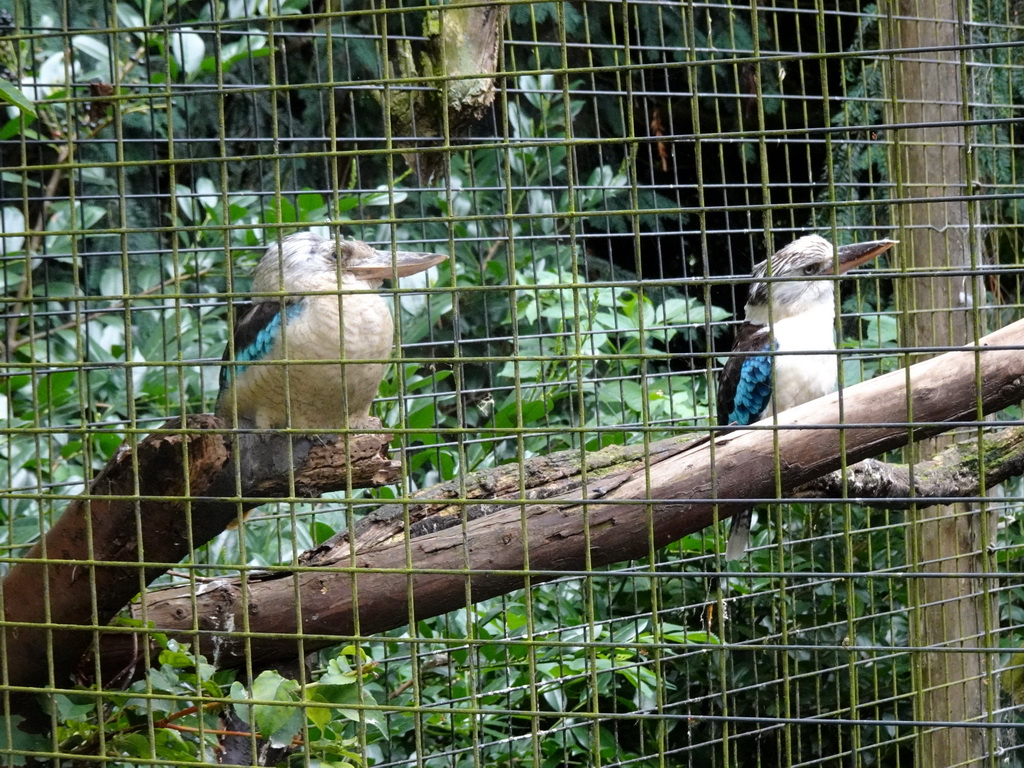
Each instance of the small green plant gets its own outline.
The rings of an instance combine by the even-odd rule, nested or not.
[[[316,681],[303,685],[272,670],[263,671],[249,688],[236,681],[232,684],[230,694],[235,712],[265,740],[277,748],[293,747],[287,765],[307,758],[326,768],[354,768],[365,765],[362,750],[366,743],[389,736],[378,704],[369,693],[366,682],[375,665],[364,651],[349,645],[328,661],[326,668]]]
[[[52,736],[33,735],[17,729],[17,722],[9,718],[11,742],[6,743],[7,729],[1,730],[0,741],[6,750],[54,750],[68,758],[89,756],[113,758],[104,765],[126,766],[142,760],[218,763],[223,739],[234,738],[269,744],[286,754],[277,765],[286,766],[305,759],[333,768],[358,768],[364,764],[362,745],[387,736],[377,703],[368,691],[375,664],[364,651],[348,646],[329,659],[321,675],[304,686],[269,669],[259,674],[249,687],[234,679],[234,672],[216,670],[205,658],[161,633],[148,635],[160,650],[156,662],[144,679],[134,682],[123,692],[83,690],[79,693],[55,694],[47,699],[60,726]],[[245,723],[251,731],[241,732],[229,723]],[[222,717],[229,708],[236,717],[230,721]]]

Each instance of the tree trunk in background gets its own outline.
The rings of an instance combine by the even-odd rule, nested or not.
[[[427,41],[417,60],[409,40],[401,36],[396,42],[398,73],[404,79],[426,78],[421,88],[396,88],[385,98],[383,90],[376,95],[387,113],[385,119],[390,119],[392,136],[407,138],[396,140],[396,146],[411,147],[416,151],[403,153],[403,157],[422,183],[427,184],[442,176],[446,157],[443,152],[429,150],[449,143],[451,138],[467,126],[480,120],[495,98],[495,74],[498,70],[503,29],[509,6],[465,0],[452,0],[428,11],[423,24],[423,34]]]
[[[969,212],[963,197],[968,193],[965,132],[961,124],[965,99],[959,51],[927,50],[901,55],[895,64],[899,103],[895,122],[928,126],[902,130],[892,175],[902,181],[899,197],[912,200],[900,207],[902,252],[907,267],[917,270],[960,270],[971,266]],[[963,577],[913,579],[910,586],[912,644],[930,650],[918,653],[914,661],[916,720],[970,723],[984,718],[986,710],[984,676],[987,670],[983,646],[986,641],[986,598],[982,579]],[[909,515],[907,562],[918,573],[980,573],[984,570],[985,528],[977,505],[959,504],[913,508]],[[903,293],[909,313],[905,342],[908,347],[932,348],[966,344],[973,336],[972,281],[961,274],[907,279]],[[894,48],[925,49],[958,45],[961,25],[956,0],[901,0]],[[914,763],[922,768],[941,766],[980,766],[986,753],[986,733],[980,728],[923,727],[919,733]],[[942,436],[910,448],[921,461],[947,447],[953,437]],[[962,652],[977,647],[980,653]]]

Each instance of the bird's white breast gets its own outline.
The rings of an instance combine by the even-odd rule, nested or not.
[[[782,411],[833,392],[837,385],[837,356],[833,354],[812,354],[802,355],[785,353],[807,351],[832,352],[836,351],[834,306],[830,305],[785,318],[774,323],[772,330],[779,354],[775,358],[775,407],[777,411]]]
[[[340,296],[306,297],[301,313],[285,323],[283,337],[278,338],[266,359],[296,361],[285,365],[252,365],[239,378],[235,395],[239,405],[239,417],[253,421],[258,428],[290,427],[319,431],[360,427],[365,423],[392,350],[393,323],[387,302],[377,294],[347,294]],[[348,360],[376,360],[380,362],[352,363]]]

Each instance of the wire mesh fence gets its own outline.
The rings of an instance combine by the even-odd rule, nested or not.
[[[3,337],[2,416],[3,713],[0,747],[6,765],[639,766],[1023,766],[1020,425],[1023,30],[1020,2],[921,0],[915,3],[417,2],[34,0],[0,9]],[[895,239],[854,270],[827,242],[821,259],[768,257],[810,233],[838,246]],[[729,517],[752,513],[751,538],[738,559],[726,558]],[[402,266],[402,254],[436,254],[433,265]]]

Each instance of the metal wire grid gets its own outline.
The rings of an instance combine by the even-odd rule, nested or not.
[[[879,162],[837,162],[890,151],[898,128],[887,126],[884,68],[896,54],[879,39],[906,18],[868,6],[757,7],[763,34],[751,36],[746,10],[728,4],[592,3],[511,5],[495,107],[453,144],[452,188],[416,184],[388,144],[370,92],[381,87],[397,40],[422,43],[420,7],[315,9],[269,22],[260,7],[240,8],[237,21],[202,21],[202,10],[169,3],[144,30],[127,19],[128,4],[99,5],[86,25],[80,8],[20,9],[13,40],[37,71],[58,51],[73,51],[80,68],[56,67],[56,82],[36,81],[36,96],[81,116],[100,98],[87,84],[132,79],[118,99],[122,116],[94,134],[85,125],[65,158],[56,136],[17,134],[4,142],[3,204],[28,214],[20,227],[4,217],[8,415],[23,396],[37,405],[33,419],[5,430],[7,548],[12,558],[41,533],[124,436],[135,439],[172,414],[209,409],[224,338],[224,294],[206,280],[234,267],[237,280],[278,226],[282,199],[299,209],[301,195],[356,201],[343,231],[376,242],[459,250],[460,265],[481,275],[497,259],[520,274],[502,286],[452,283],[399,293],[394,309],[406,320],[448,300],[457,316],[404,343],[396,376],[410,391],[379,406],[398,429],[411,490],[479,466],[516,459],[528,438],[530,453],[676,434],[704,426],[712,381],[735,318],[707,316],[706,305],[739,310],[750,264],[809,226],[884,233],[893,222],[894,181]],[[368,765],[910,764],[919,732],[944,723],[919,719],[912,686],[915,648],[908,642],[903,514],[843,504],[821,510],[798,504],[762,510],[753,572],[733,574],[724,588],[703,578],[717,569],[711,533],[686,538],[646,562],[582,573],[357,643],[380,664],[356,743]],[[191,579],[288,562],[321,536],[309,514],[331,529],[341,529],[374,504],[354,493],[355,500],[289,504],[204,549],[186,566]],[[998,204],[1021,196],[1015,160],[1020,93],[1007,86],[1004,99],[966,100],[973,149],[992,149],[1004,174],[975,183],[971,195],[1002,253],[1021,250],[1017,208]],[[846,358],[849,371],[896,366],[904,352],[885,332],[893,313],[891,268],[871,271],[844,294],[844,332],[861,340]],[[983,635],[993,672],[1020,643],[1016,548],[1020,487],[1013,482],[998,505],[975,501],[1004,522],[999,575],[981,574],[1000,612]],[[961,48],[973,83],[1017,78],[1018,8],[976,3]],[[623,312],[609,312],[610,328],[529,324],[522,310],[532,304],[578,324],[580,307],[619,306],[641,294],[657,309],[627,326]],[[990,709],[987,764],[1018,764],[1014,696],[994,693],[1003,705]],[[223,61],[213,74],[183,74],[173,55],[154,55],[149,40],[185,47],[184,34],[197,34]],[[1019,284],[993,277],[992,299],[971,309],[995,327],[1019,315]],[[34,236],[33,215],[59,216],[65,202],[79,206],[35,245],[30,286],[14,238]],[[709,601],[729,613],[720,638],[705,633],[702,614]],[[107,45],[124,69],[102,69],[80,38]],[[514,176],[511,157],[529,149],[536,153],[537,179]],[[567,376],[576,341],[603,365]],[[597,202],[571,217],[560,209],[566,189]],[[670,332],[673,338],[626,352],[609,352],[608,337],[623,345]],[[499,434],[496,415],[506,403],[526,429]],[[376,738],[364,717],[379,711],[392,739]],[[528,404],[556,398],[566,406],[557,416],[549,405],[529,421]],[[698,300],[692,313],[668,313],[667,301]],[[419,376],[439,379],[429,388],[408,387]],[[851,552],[867,573],[845,570]],[[89,205],[103,209],[102,220],[89,223]],[[815,123],[828,105],[834,125]]]

